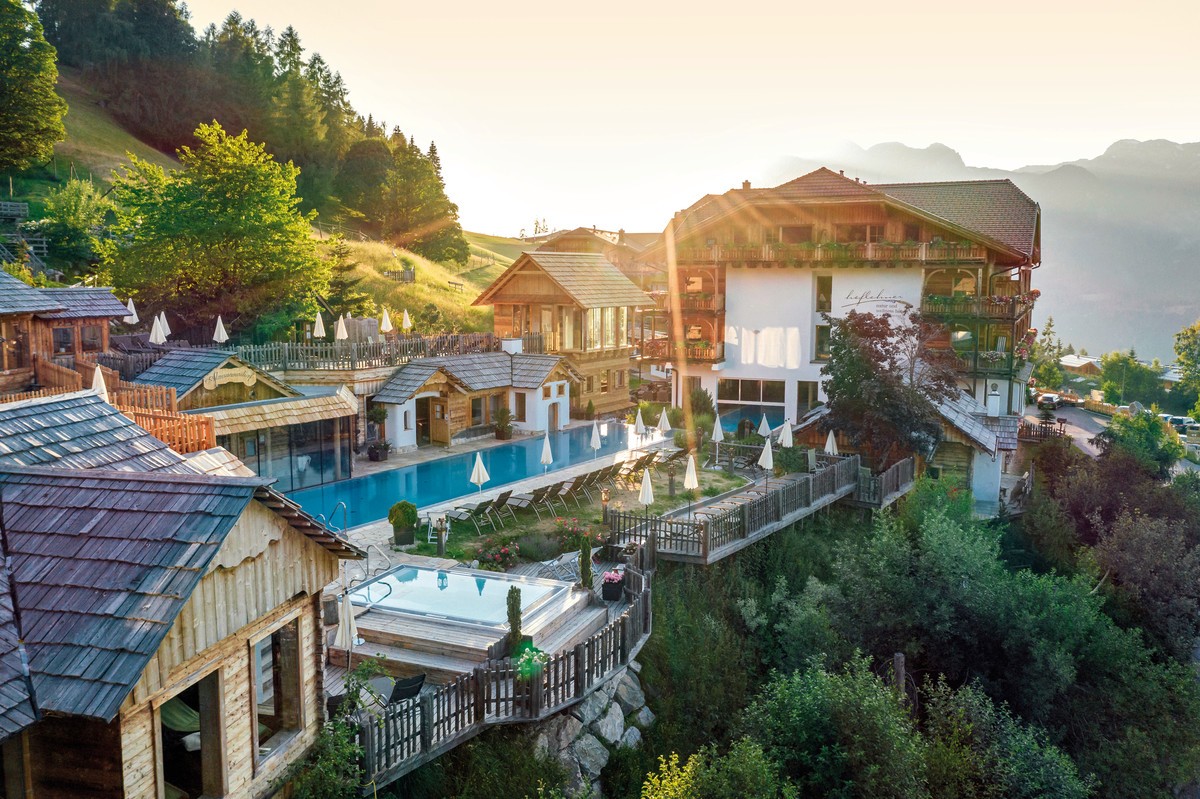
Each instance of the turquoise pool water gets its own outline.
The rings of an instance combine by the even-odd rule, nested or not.
[[[497,574],[488,574],[459,570],[437,570],[424,567],[401,566],[355,588],[349,595],[355,605],[369,606],[392,611],[496,627],[507,624],[507,593],[512,585],[520,587],[523,614],[527,614],[567,589],[567,583]]]
[[[341,527],[343,514],[330,515],[338,502],[345,502],[349,509],[348,527],[385,519],[391,506],[401,500],[407,500],[422,508],[477,493],[478,489],[469,481],[476,454],[471,452],[446,457],[348,480],[295,491],[287,495],[311,514],[321,514],[334,525]],[[548,470],[540,464],[543,436],[537,436],[510,442],[480,451],[490,478],[483,489],[490,490],[548,471],[552,472],[577,464],[595,461],[597,466],[611,464],[613,456],[628,448],[628,438],[633,435],[635,445],[642,446],[660,440],[657,431],[637,439],[624,423],[609,423],[598,454],[590,448],[591,425],[550,434],[553,461]]]
[[[762,417],[765,412],[769,424],[774,428],[781,426],[785,420],[784,408],[780,406],[765,405],[761,406],[756,405],[738,406],[723,405],[721,409],[721,425],[726,434],[735,434],[738,426],[743,420],[750,420],[756,429],[761,422]]]

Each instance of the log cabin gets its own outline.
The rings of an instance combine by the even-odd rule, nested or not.
[[[546,353],[563,355],[580,379],[570,387],[572,415],[582,416],[590,401],[596,414],[625,410],[630,404],[628,384],[633,308],[654,306],[654,302],[602,254],[591,253],[525,252],[475,300],[473,304],[494,306],[494,332],[505,339],[539,332],[544,340]]]
[[[5,797],[259,797],[274,794],[288,768],[305,754],[323,724],[323,638],[319,603],[321,589],[337,577],[340,559],[361,557],[360,551],[304,513],[222,451],[180,457],[88,391],[0,405],[0,435],[10,447],[0,459],[0,505],[3,509],[0,614],[0,783]]]
[[[276,480],[276,488],[285,492],[352,477],[352,449],[355,441],[354,422],[360,403],[346,386],[317,386],[293,387],[226,350],[182,348],[170,351],[134,379],[136,384],[175,388],[178,408],[183,413],[201,414],[212,419],[217,444],[227,449],[256,474]]]

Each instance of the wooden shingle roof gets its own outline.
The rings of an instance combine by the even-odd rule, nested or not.
[[[9,549],[9,561],[36,700],[42,710],[111,721],[205,572],[207,566],[262,483],[260,478],[166,475],[37,467],[0,471],[0,494]]]
[[[213,419],[215,435],[221,436],[355,415],[358,411],[358,400],[348,387],[340,386],[336,388],[324,388],[312,390],[295,397],[275,398],[235,404],[210,407],[185,412],[207,416]]]
[[[591,253],[525,252],[474,301],[473,305],[488,305],[503,286],[518,272],[532,265],[544,273],[581,308],[652,306],[655,302],[601,254]]]
[[[134,383],[173,387],[180,398],[199,385],[207,374],[220,367],[235,355],[225,350],[206,348],[178,348],[170,351],[134,379]]]
[[[62,305],[36,288],[28,285],[0,268],[0,315],[7,315],[50,312],[64,309]]]
[[[475,392],[504,388],[533,389],[544,385],[556,366],[566,362],[559,356],[518,353],[494,352],[418,359],[400,367],[374,397],[375,402],[398,404],[405,402],[421,389],[434,373],[443,372],[464,391]]]
[[[41,288],[42,293],[58,304],[63,306],[64,310],[39,314],[40,318],[53,319],[80,318],[122,318],[129,314],[127,307],[115,298],[110,288],[96,287]]]
[[[12,601],[11,584],[5,558],[7,554],[0,545],[0,741],[5,740],[34,723],[40,717],[31,688],[26,652],[22,642]]]
[[[875,184],[871,188],[968,230],[982,234],[1023,254],[1033,256],[1037,244],[1038,224],[1040,212],[1038,204],[1008,179],[996,180],[962,181],[894,184]]]

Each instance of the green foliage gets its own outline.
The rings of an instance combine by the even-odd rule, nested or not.
[[[969,523],[973,517],[974,511],[973,499],[970,491],[946,480],[933,480],[923,475],[916,480],[912,489],[907,495],[896,511],[896,519],[901,528],[909,534],[915,536],[931,516],[936,514],[961,524]]]
[[[1094,438],[1104,454],[1120,451],[1130,456],[1150,474],[1160,479],[1167,479],[1173,467],[1184,454],[1184,449],[1178,438],[1156,414],[1146,412],[1129,416],[1115,415],[1109,425]]]
[[[378,219],[383,235],[390,241],[436,261],[451,261],[465,265],[469,255],[469,248],[458,220],[458,207],[447,198],[442,178],[434,161],[413,145],[406,147],[393,147],[393,165],[383,187],[381,212]]]
[[[595,405],[593,400],[589,399],[585,409],[585,418],[589,420],[594,419],[596,415]]]
[[[358,265],[352,258],[352,251],[341,235],[333,238],[327,246],[327,255],[330,266],[330,277],[325,297],[328,304],[335,314],[339,316],[349,314],[360,318],[374,316],[377,312],[376,304],[373,298],[361,288],[362,278],[355,275]]]
[[[1063,385],[1064,379],[1063,373],[1056,360],[1048,360],[1039,364],[1034,370],[1032,376],[1038,385],[1054,390],[1058,390]]]
[[[62,119],[67,110],[66,103],[54,92],[58,74],[55,49],[47,43],[38,17],[17,0],[3,0],[0,4],[0,126],[0,173],[21,170],[35,163],[48,160],[53,153],[54,144],[64,139],[66,135]]]
[[[1176,366],[1181,373],[1183,383],[1194,391],[1200,390],[1200,321],[1180,330],[1175,336],[1174,349],[1176,356]]]
[[[726,754],[720,755],[715,747],[706,747],[703,751],[692,755],[685,764],[680,765],[678,754],[672,753],[669,759],[660,757],[658,771],[648,774],[641,792],[641,799],[744,799],[749,796],[758,799],[787,799],[798,795],[795,789],[780,775],[778,766],[767,757],[759,743],[743,737],[735,742]]]
[[[713,416],[715,415],[716,410],[711,393],[707,390],[702,388],[695,388],[689,392],[689,400],[691,412],[694,416],[702,415]]]
[[[586,589],[590,590],[593,584],[592,541],[588,535],[581,535],[578,540],[580,549],[579,552],[579,563],[580,585]]]
[[[744,721],[746,731],[761,744],[767,756],[781,765],[784,774],[800,789],[801,795],[848,799],[852,797],[911,799],[927,796],[923,741],[896,694],[871,673],[865,658],[855,658],[841,671],[832,672],[815,663],[803,671],[773,679],[746,710]]]
[[[522,605],[520,588],[514,585],[510,587],[506,597],[507,615],[509,630],[509,642],[513,656],[517,654],[522,641]]]
[[[417,507],[411,502],[402,500],[396,503],[389,509],[388,516],[388,521],[392,524],[393,528],[398,528],[410,529],[416,526],[419,520],[418,511]]]
[[[1152,404],[1161,404],[1165,398],[1166,392],[1162,380],[1162,375],[1165,370],[1159,365],[1146,365],[1139,362],[1134,351],[1125,352],[1115,351],[1101,356],[1101,385],[1107,402],[1113,396],[1112,404],[1127,404],[1135,400],[1148,407]]]
[[[496,432],[504,434],[512,433],[512,413],[507,405],[501,405],[493,415],[493,425]]]
[[[366,410],[366,417],[369,422],[377,425],[381,425],[385,423],[388,417],[388,411],[384,404],[373,404]]]
[[[317,255],[307,217],[298,212],[295,191],[296,167],[277,163],[261,146],[250,141],[244,133],[234,138],[215,123],[197,128],[200,146],[179,151],[183,169],[167,174],[159,167],[136,158],[114,186],[119,202],[115,241],[105,242],[102,251],[117,289],[133,295],[146,312],[169,309],[188,326],[208,326],[219,313],[230,328],[255,327],[263,337],[288,328],[297,319],[315,313],[314,295],[328,290],[329,268]]]
[[[72,179],[61,187],[50,191],[44,201],[46,216],[36,222],[26,223],[25,230],[28,234],[45,236],[52,260],[64,266],[84,266],[96,260],[96,238],[102,235],[106,217],[112,210],[112,204],[91,181]]]
[[[565,789],[567,775],[560,761],[552,754],[539,750],[530,731],[521,728],[506,727],[491,729],[424,766],[388,787],[393,796],[409,799],[497,799],[501,797],[523,797],[530,795],[552,799],[567,795]]]

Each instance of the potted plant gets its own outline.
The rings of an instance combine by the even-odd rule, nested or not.
[[[368,460],[377,462],[388,460],[388,454],[391,448],[391,443],[387,440],[380,440],[370,443],[367,448]]]
[[[614,570],[604,572],[602,576],[601,596],[604,601],[615,601],[620,599],[622,593],[624,581],[624,577],[623,573]]]
[[[400,546],[414,544],[414,530],[418,523],[418,515],[417,508],[413,503],[406,501],[401,501],[394,504],[389,511],[388,518],[393,528],[393,543]]]
[[[383,426],[388,417],[388,413],[387,408],[380,404],[372,404],[365,413],[367,421],[375,426],[379,432],[379,435],[382,437],[384,430]]]
[[[511,440],[513,433],[512,412],[506,405],[502,405],[496,411],[493,417],[493,424],[495,435],[498,440]]]

